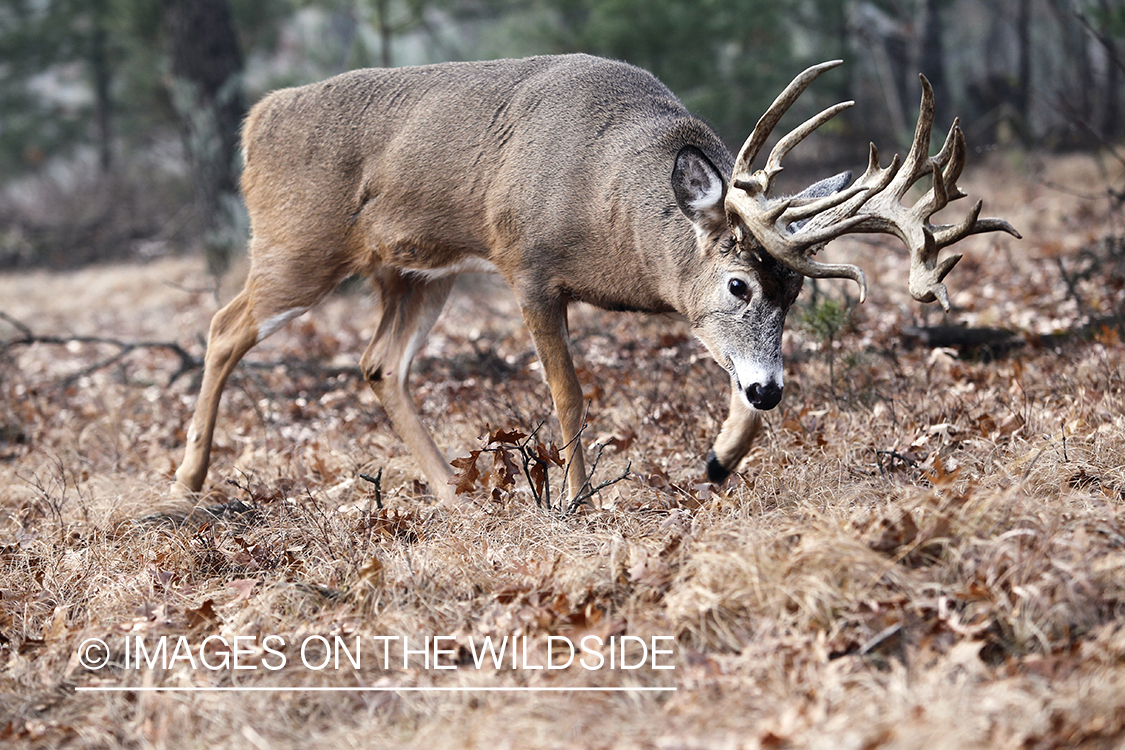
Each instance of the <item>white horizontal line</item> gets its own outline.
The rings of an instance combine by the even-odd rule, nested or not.
[[[168,687],[90,686],[76,686],[75,691],[104,692],[662,692],[677,691],[678,687],[475,687],[418,687],[414,686],[394,687],[349,687],[315,686],[304,687],[288,686],[273,687],[263,686]]]

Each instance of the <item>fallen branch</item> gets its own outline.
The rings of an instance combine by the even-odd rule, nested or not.
[[[16,329],[22,336],[3,343],[2,349],[7,349],[17,346],[25,346],[37,344],[58,345],[66,346],[75,343],[105,345],[117,347],[117,352],[68,376],[60,383],[65,389],[81,378],[118,362],[133,351],[144,349],[163,349],[171,352],[179,358],[180,366],[169,378],[168,385],[170,386],[183,375],[202,366],[202,361],[194,356],[177,343],[148,341],[131,342],[109,337],[97,336],[47,336],[34,334],[29,326],[0,310],[0,318]]]
[[[162,349],[175,354],[179,360],[179,366],[168,379],[167,386],[171,386],[183,375],[202,368],[204,359],[196,357],[176,342],[142,341],[132,342],[110,337],[77,335],[69,336],[52,336],[35,334],[25,323],[1,311],[0,318],[18,331],[20,336],[0,344],[0,351],[14,347],[41,344],[66,346],[72,344],[87,344],[112,346],[117,348],[116,352],[65,377],[59,384],[65,389],[81,378],[117,363],[134,351],[146,349]],[[360,380],[358,367],[322,367],[300,359],[288,357],[278,361],[260,361],[242,360],[238,366],[253,370],[270,370],[280,367],[293,372],[308,374],[324,380],[342,376]]]
[[[914,340],[929,348],[961,347],[973,349],[987,349],[1002,351],[1023,346],[1025,342],[1023,338],[1009,330],[996,328],[947,326],[932,326],[928,327],[905,327],[902,331],[903,336]]]

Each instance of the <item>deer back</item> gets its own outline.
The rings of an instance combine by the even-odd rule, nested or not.
[[[694,116],[653,75],[629,65],[583,55],[351,71],[320,83],[273,92],[252,110],[245,125],[243,187],[258,245],[322,256],[316,259],[367,272],[381,264],[434,273],[482,258],[498,268],[513,285],[533,285],[532,293],[562,293],[612,309],[670,310],[676,307],[682,272],[697,251],[694,232],[678,208],[669,182],[677,152],[686,144],[698,147],[727,175],[734,159],[711,128]]]

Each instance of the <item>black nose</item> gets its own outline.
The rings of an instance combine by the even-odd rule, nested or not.
[[[749,402],[754,407],[760,410],[768,410],[774,408],[779,402],[782,396],[783,387],[773,382],[764,385],[755,383],[747,387],[746,391]]]

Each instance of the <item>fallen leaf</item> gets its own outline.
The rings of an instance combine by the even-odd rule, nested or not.
[[[215,611],[214,607],[214,603],[212,599],[207,599],[197,608],[193,609],[189,609],[185,612],[187,619],[187,625],[188,629],[193,630],[202,629],[220,624],[221,620]]]
[[[480,476],[480,472],[476,465],[476,463],[481,451],[471,451],[469,456],[457,458],[450,462],[453,467],[461,470],[449,478],[448,484],[456,486],[455,494],[463,494],[471,491],[476,488],[476,483]]]
[[[252,591],[258,582],[257,579],[237,579],[227,583],[228,587],[235,589],[237,596],[231,603],[237,603],[249,598]]]

